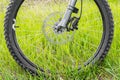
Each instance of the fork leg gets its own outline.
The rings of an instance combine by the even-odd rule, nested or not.
[[[63,18],[59,24],[58,24],[57,28],[60,27],[60,26],[65,28],[66,27],[68,22],[70,18],[72,13],[73,13],[73,10],[76,4],[77,0],[70,0],[69,4]]]

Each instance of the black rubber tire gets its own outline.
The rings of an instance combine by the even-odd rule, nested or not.
[[[6,42],[9,50],[11,54],[17,63],[23,68],[28,71],[33,75],[36,75],[37,74],[37,70],[38,70],[37,66],[27,59],[24,55],[19,47],[19,45],[15,43],[18,42],[15,39],[15,33],[14,35],[15,31],[12,28],[13,23],[13,19],[16,18],[17,13],[20,7],[24,0],[11,0],[11,1],[8,8],[7,7],[6,17],[5,15],[4,30],[5,32],[4,33]],[[110,48],[112,41],[114,33],[114,24],[112,14],[108,4],[106,0],[94,0],[97,5],[98,6],[101,13],[104,25],[105,31],[103,39],[100,47],[99,48],[98,52],[97,52],[92,60],[90,60],[90,62],[94,61],[94,62],[103,60],[107,54]],[[90,63],[86,63],[87,66]],[[41,69],[41,71],[45,72],[44,71],[44,70]]]

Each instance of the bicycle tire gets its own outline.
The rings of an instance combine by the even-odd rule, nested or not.
[[[20,48],[19,48],[17,43],[16,45],[17,41],[15,39],[15,35],[14,35],[15,33],[13,29],[12,28],[13,21],[12,21],[15,17],[16,19],[17,13],[18,11],[23,2],[23,0],[11,0],[11,1],[8,8],[7,9],[6,15],[5,17],[4,28],[4,32],[6,43],[11,54],[17,63],[24,69],[28,71],[33,75],[36,75],[37,73],[38,67],[34,64],[28,59],[26,57],[22,52]],[[101,60],[103,60],[107,54],[110,48],[112,41],[114,33],[114,24],[112,14],[109,6],[106,0],[94,0],[99,9],[101,13],[105,29],[104,40],[102,41],[102,45],[97,53],[92,60],[92,61],[96,61],[94,62]],[[44,72],[44,70],[42,69],[40,70]]]

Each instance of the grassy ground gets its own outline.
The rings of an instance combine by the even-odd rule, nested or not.
[[[83,69],[79,72],[79,74],[76,73],[72,74],[72,78],[70,79],[74,78],[78,79],[95,80],[120,80],[120,56],[119,51],[120,51],[119,47],[120,49],[120,44],[119,39],[120,41],[120,34],[119,36],[120,31],[119,28],[120,28],[119,24],[120,24],[119,16],[120,12],[120,4],[119,6],[120,2],[118,0],[114,1],[115,0],[109,0],[109,3],[112,9],[113,14],[115,22],[115,34],[114,39],[111,50],[110,51],[104,62],[98,67],[99,66],[95,66],[91,68]],[[8,50],[6,46],[3,34],[3,25],[4,15],[4,7],[1,7],[2,6],[8,4],[4,1],[1,1],[0,4],[2,5],[0,6],[0,27],[1,25],[0,29],[1,33],[0,31],[0,39],[1,37],[0,42],[0,80],[11,80],[15,79],[22,80],[26,80],[31,79],[29,80],[34,80],[38,79],[38,77],[33,77],[26,72],[17,65],[10,55]],[[28,21],[31,26],[32,24]],[[27,13],[26,15],[30,17]],[[43,79],[43,77],[39,78],[41,79]],[[27,26],[29,25],[25,25],[23,26]],[[35,58],[31,58],[32,60]],[[68,72],[68,76],[70,76],[69,74]],[[25,46],[24,44],[23,49]],[[36,29],[35,27],[34,31]],[[3,8],[2,10],[1,8],[2,8]],[[20,21],[22,21],[21,19]],[[35,39],[37,39],[36,37]],[[33,15],[34,17],[34,14]],[[39,23],[38,24],[39,26]]]

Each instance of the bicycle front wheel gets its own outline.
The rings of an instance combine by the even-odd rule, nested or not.
[[[49,71],[52,73],[57,73],[61,74],[69,72],[80,69],[81,67],[86,66],[91,63],[99,60],[103,60],[105,56],[108,52],[112,41],[113,35],[113,26],[114,28],[113,21],[111,11],[106,1],[107,0],[84,0],[83,3],[83,9],[82,16],[79,22],[78,30],[71,31],[63,30],[63,32],[59,33],[57,33],[54,29],[54,25],[56,25],[61,19],[62,18],[67,5],[68,5],[68,1],[63,2],[60,0],[56,1],[52,0],[49,2],[45,1],[33,0],[35,1],[27,0],[12,0],[7,10],[6,16],[5,19],[5,38],[9,49],[12,55],[18,64],[28,71],[32,74],[38,74],[38,70],[45,72]],[[76,7],[80,7],[80,1],[78,1],[76,5]],[[72,14],[71,19],[73,15],[74,16],[80,15],[78,14]]]

